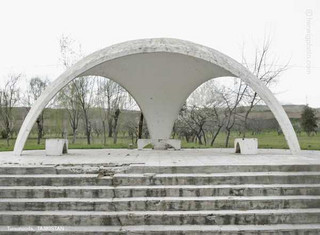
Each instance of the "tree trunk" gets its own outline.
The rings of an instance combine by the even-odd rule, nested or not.
[[[203,139],[204,137],[204,141],[205,147],[207,145],[207,141],[205,133],[203,129],[202,128]]]
[[[117,144],[117,135],[118,135],[117,131],[117,127],[114,128],[113,139],[113,144]]]
[[[113,122],[112,118],[111,117],[108,121],[108,137],[110,137],[111,138],[113,134],[113,124],[112,126]]]
[[[7,146],[11,145],[10,144],[10,134],[8,132],[6,138]]]
[[[141,139],[142,138],[143,124],[144,117],[142,112],[141,112],[139,121],[138,130],[138,139]]]
[[[72,142],[72,144],[75,144],[76,140],[76,134],[77,130],[78,129],[74,128],[72,130],[73,137]]]
[[[243,138],[245,138],[247,130],[247,125],[248,117],[254,106],[254,103],[256,99],[257,95],[257,93],[255,92],[253,97],[250,103],[250,105],[247,111],[246,112],[244,121],[244,125]]]
[[[244,122],[243,139],[244,137],[245,139],[248,125],[247,121],[248,123],[248,118],[250,111],[251,113],[252,107],[253,106],[250,106],[245,115]]]
[[[39,117],[38,117],[36,121],[38,130],[37,144],[39,145],[42,137],[43,131],[43,118],[41,113]]]
[[[210,144],[212,147],[214,143],[222,127],[223,126],[219,126],[218,129],[214,135],[212,140]]]
[[[172,135],[171,138],[174,139],[175,139],[176,133],[176,124],[174,123],[172,131]]]
[[[85,110],[84,114],[85,124],[85,128],[87,140],[87,144],[90,145],[91,143],[91,124],[89,120],[87,112]]]
[[[227,134],[226,138],[225,147],[228,148],[229,142],[230,137],[231,129],[227,129]]]
[[[107,141],[106,130],[106,125],[105,120],[102,121],[103,129],[103,143],[105,147],[106,145],[106,141],[107,143],[106,139]]]
[[[72,129],[72,144],[75,144],[77,135],[78,124],[79,118],[78,114],[74,112],[68,112],[69,118],[69,122]]]
[[[185,134],[186,142],[189,143],[190,141],[190,136],[187,134]]]
[[[198,134],[197,135],[198,142],[201,146],[203,144],[202,141],[202,137],[200,133]]]
[[[88,145],[92,144],[91,143],[91,125],[89,121],[88,120],[88,124],[87,137]]]
[[[117,128],[118,120],[120,113],[120,109],[118,109],[115,111],[114,118],[113,135],[114,139],[113,137],[113,143],[116,144],[117,142],[117,138],[118,132]]]
[[[88,126],[86,128],[87,144],[90,145],[91,143],[91,134],[90,127]],[[91,124],[88,123],[89,126]]]
[[[129,136],[131,137],[132,143],[133,145],[134,143],[134,136],[133,132],[129,132]]]

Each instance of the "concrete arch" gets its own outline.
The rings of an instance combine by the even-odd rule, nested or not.
[[[15,144],[14,153],[20,155],[29,134],[38,116],[55,94],[76,77],[93,75],[107,77],[123,86],[136,100],[145,116],[152,139],[165,139],[169,138],[175,120],[182,105],[188,96],[201,84],[213,78],[227,76],[232,76],[240,78],[256,91],[259,95],[270,108],[282,129],[289,147],[293,154],[299,153],[300,147],[296,135],[288,117],[283,108],[268,88],[242,65],[231,58],[213,49],[187,41],[165,38],[157,38],[153,39],[143,39],[125,42],[111,46],[93,53],[80,61],[66,71],[51,83],[32,107],[22,125]]]

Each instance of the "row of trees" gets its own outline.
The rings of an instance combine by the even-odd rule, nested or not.
[[[104,142],[106,145],[106,136],[113,137],[113,142],[117,143],[118,125],[119,116],[122,110],[136,106],[133,100],[127,92],[119,85],[108,79],[100,77],[79,77],[71,82],[61,91],[56,96],[46,108],[57,108],[64,109],[67,114],[67,118],[72,131],[72,143],[75,143],[81,120],[84,125],[85,134],[88,144],[91,144],[92,124],[90,117],[90,113],[93,107],[98,107],[103,129]],[[9,146],[9,141],[13,134],[14,128],[16,123],[14,111],[14,107],[22,106],[26,108],[27,113],[34,102],[38,99],[49,83],[48,79],[39,77],[35,77],[29,80],[27,84],[27,89],[23,90],[20,87],[22,83],[21,74],[9,76],[6,83],[0,92],[0,116],[3,129],[2,136],[6,138]],[[71,39],[63,36],[60,41],[61,63],[66,70],[82,57],[81,46]],[[37,141],[39,145],[44,133],[44,125],[45,109],[39,116],[36,121],[37,135]],[[67,135],[66,127],[63,135]]]
[[[10,75],[8,79],[5,83],[3,87],[0,91],[0,117],[2,129],[1,133],[2,137],[6,139],[8,146],[14,127],[15,121],[14,108],[18,103],[20,99],[20,91],[17,86],[17,84],[21,75],[12,75],[14,74]]]
[[[241,80],[236,78],[231,78],[231,84],[227,85],[220,84],[212,80],[204,84],[193,93],[189,99],[185,107],[181,110],[178,123],[175,128],[180,134],[184,135],[187,141],[191,139],[193,142],[196,138],[199,144],[207,143],[206,133],[211,133],[211,139],[210,146],[212,146],[221,130],[226,132],[225,146],[229,146],[230,135],[232,130],[237,129],[244,138],[249,129],[255,129],[252,119],[249,127],[249,115],[257,104],[261,103],[261,100],[257,93],[251,89],[248,85]],[[264,41],[261,48],[257,48],[254,52],[253,63],[249,63],[244,52],[242,56],[242,61],[243,65],[268,87],[275,83],[281,74],[288,68],[288,64],[282,65],[278,65],[278,59],[270,55],[270,39]]]
[[[37,77],[33,78],[30,80],[26,91],[24,93],[20,88],[20,82],[22,75],[20,74],[11,74],[7,80],[4,85],[0,90],[0,122],[2,127],[1,136],[7,140],[7,144],[9,145],[10,138],[12,138],[14,130],[16,123],[16,119],[19,115],[16,113],[14,113],[18,111],[14,107],[22,106],[26,108],[26,112],[28,112],[31,106],[39,97],[48,84],[48,80],[45,79],[43,80]],[[36,121],[37,128],[38,132],[38,136],[37,141],[40,145],[40,141],[43,135],[44,119],[44,110],[39,116]]]
[[[91,145],[92,122],[91,124],[89,112],[92,107],[99,107],[99,114],[102,125],[103,141],[105,145],[107,137],[113,137],[113,143],[117,144],[118,128],[118,122],[121,110],[130,109],[136,105],[131,96],[118,84],[109,79],[101,77],[91,77],[81,77],[76,79],[71,82],[59,93],[57,98],[59,106],[67,110],[70,125],[72,129],[72,133],[73,137],[72,142],[75,144],[77,132],[79,128],[79,119],[82,118],[84,124],[87,143]],[[81,49],[81,45],[68,37],[62,36],[60,41],[61,61],[66,70],[83,56]]]
[[[64,110],[66,119],[69,123],[69,127],[64,123],[63,136],[69,135],[67,129],[71,130],[72,140],[75,144],[79,129],[84,130],[88,145],[91,144],[91,136],[93,132],[103,135],[105,145],[107,137],[113,137],[113,142],[117,143],[118,128],[120,113],[124,110],[132,109],[136,106],[135,102],[130,96],[122,87],[108,79],[100,77],[83,77],[75,80],[69,84],[60,92],[56,96],[37,118],[35,127],[37,134],[37,143],[39,144],[45,132],[45,120],[50,118],[45,115],[49,108],[51,112],[55,110]],[[30,109],[32,105],[39,97],[48,84],[48,80],[37,77],[30,79],[27,84],[27,89],[23,90],[19,87],[22,83],[21,79],[21,75],[11,75],[3,87],[0,91],[0,121],[2,129],[2,138],[6,138],[8,146],[15,130],[17,131],[18,119],[23,119]],[[94,123],[91,112],[95,111],[95,116],[98,109],[98,117],[94,117]],[[97,118],[101,123],[97,123]]]

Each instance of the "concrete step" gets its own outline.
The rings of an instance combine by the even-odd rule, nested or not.
[[[11,226],[13,227],[4,226],[0,226],[0,233],[4,232],[14,234],[40,234],[51,234],[55,233],[62,234],[73,234],[106,235],[104,234],[115,235],[123,234],[130,235],[144,234],[161,235],[165,234],[176,235],[193,235],[197,234],[208,235],[217,234],[236,235],[242,234],[253,235],[257,234],[264,235],[278,234],[295,235],[305,234],[312,235],[318,235],[320,232],[320,224],[301,224],[297,225],[287,224],[281,224],[277,225],[201,225],[185,225],[173,226],[168,225],[164,226],[154,225],[132,226],[57,226],[53,227],[41,226],[24,226],[28,231],[18,231],[19,227]]]
[[[242,185],[160,185],[138,186],[120,186],[116,187],[110,186],[30,186],[0,186],[0,198],[83,198],[88,198],[135,197],[183,197],[234,196],[274,196],[297,195],[320,195],[320,184],[250,184],[244,184]]]
[[[204,173],[208,174],[213,173],[241,172],[269,172],[273,171],[286,172],[311,171],[320,171],[320,164],[318,165],[302,164],[304,165],[243,165],[242,166],[240,162],[239,165],[216,165],[212,166],[208,165],[196,166],[145,166],[139,165],[135,166],[133,165],[124,170],[123,173],[134,173],[138,174],[138,173],[142,174],[146,173],[169,174],[177,174]]]
[[[56,174],[57,172],[56,167],[54,166],[44,166],[40,165],[34,166],[23,166],[19,165],[7,166],[3,166],[3,164],[0,168],[0,175],[8,175],[15,174],[19,175],[30,174]]]
[[[320,208],[320,196],[273,196],[251,197],[227,197],[160,197],[116,198],[55,198],[11,199],[0,199],[0,211],[54,211],[58,210],[69,211],[69,210],[76,211],[189,211],[212,210],[249,210],[272,209],[290,209],[316,208]]]
[[[316,184],[320,182],[320,172],[233,172],[231,173],[197,174],[116,174],[112,176],[104,176],[99,178],[94,174],[81,174],[59,175],[54,174],[38,175],[1,175],[0,180],[0,186],[38,186],[45,185],[49,186],[88,185],[110,185],[114,186],[125,185],[207,185],[230,184],[238,185],[246,183],[247,184]]]
[[[66,175],[48,174],[41,174],[33,175],[0,175],[0,186],[39,186],[43,185],[52,186],[61,186],[66,185],[64,186],[79,185],[112,185],[112,177],[97,178],[97,174],[70,174]]]
[[[0,214],[0,225],[7,226],[24,225],[69,226],[115,226],[160,225],[249,225],[295,224],[320,224],[320,209],[280,209],[276,210],[250,210],[242,211],[238,210],[196,211],[130,211],[111,212],[81,211],[2,211]]]
[[[299,184],[315,184],[319,183],[320,177],[320,172],[233,172],[229,173],[198,174],[118,174],[114,175],[112,183],[113,183],[113,186],[124,185],[208,185],[231,184],[237,185],[246,183],[247,184],[292,184],[290,183]]]
[[[142,174],[146,173],[169,174],[209,173],[239,172],[266,172],[275,171],[286,172],[309,171],[320,171],[320,165],[311,165],[307,164],[295,165],[219,165],[209,166],[205,165],[197,166],[158,166],[149,166],[138,164],[106,164],[102,165],[98,164],[92,164],[88,165],[60,165],[56,166],[54,165],[22,166],[18,165],[8,166],[0,166],[0,175],[19,174],[17,175],[30,174],[97,174],[101,171],[107,171],[115,173],[131,173]]]

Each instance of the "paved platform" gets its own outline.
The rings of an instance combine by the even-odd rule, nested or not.
[[[108,163],[117,164],[136,164],[148,166],[196,166],[219,165],[302,165],[307,165],[320,164],[320,151],[302,151],[300,155],[291,155],[289,150],[269,149],[260,149],[258,155],[242,155],[233,153],[234,149],[185,149],[177,151],[172,150],[164,151],[127,149],[71,149],[68,154],[60,156],[46,156],[44,150],[40,150],[24,151],[23,156],[16,156],[11,152],[0,152],[0,165],[47,165],[70,164],[104,164]]]

